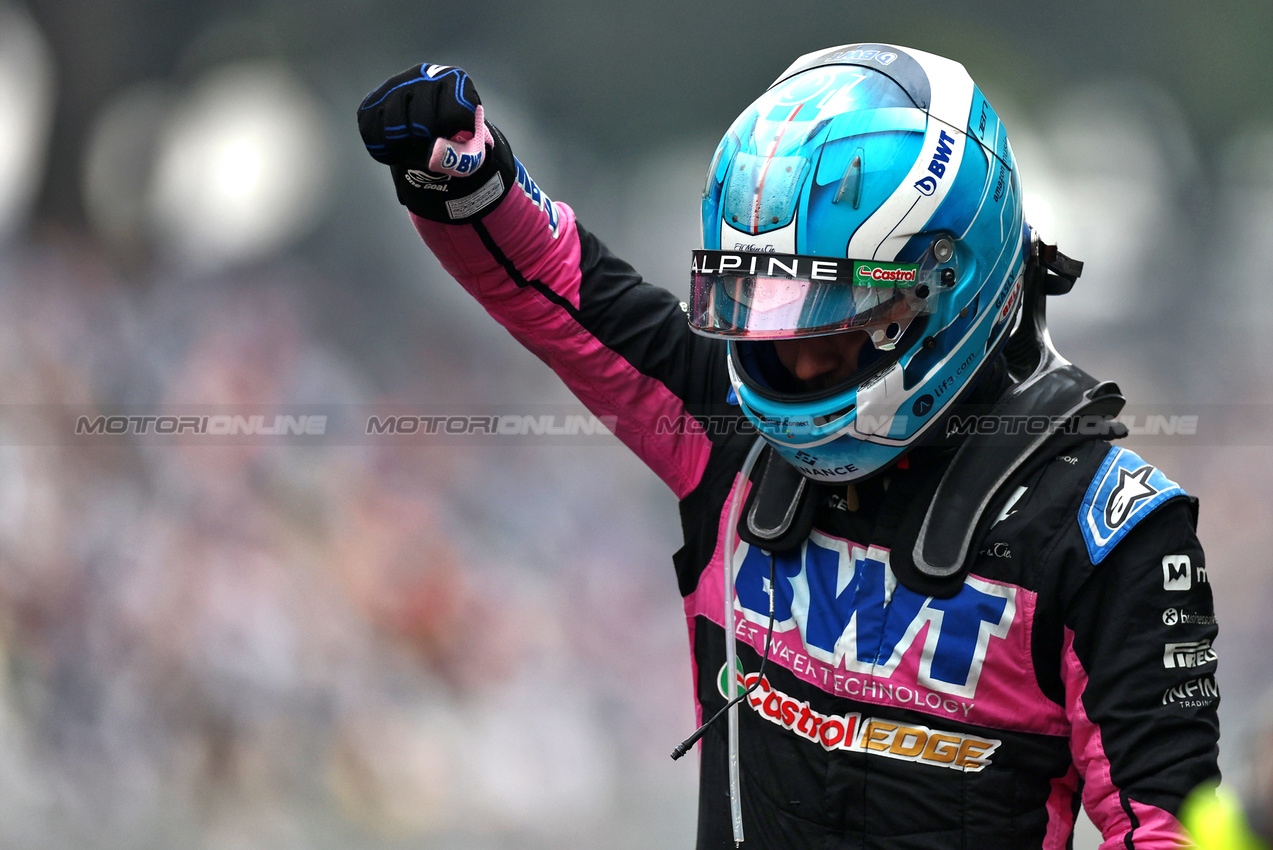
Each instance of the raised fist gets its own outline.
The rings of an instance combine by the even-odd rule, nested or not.
[[[359,131],[370,156],[391,168],[400,201],[419,216],[439,221],[462,222],[478,218],[511,188],[515,171],[512,154],[502,136],[485,122],[483,106],[471,78],[460,68],[426,63],[413,67],[385,81],[364,99],[358,110]]]

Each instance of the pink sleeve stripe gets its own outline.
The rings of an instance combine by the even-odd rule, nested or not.
[[[659,434],[659,421],[678,423],[687,415],[683,403],[662,383],[643,374],[581,326],[573,316],[536,287],[517,287],[501,264],[490,254],[475,227],[439,224],[411,216],[419,233],[451,275],[459,281],[515,338],[553,369],[569,388],[595,415],[616,417],[612,431],[682,499],[701,481],[712,445],[701,429],[672,427]],[[518,250],[506,254],[512,261],[517,255],[529,263],[524,278],[542,281],[555,294],[578,306],[581,273],[579,266],[580,249],[572,211],[564,204],[557,204],[561,216],[559,238],[552,239],[541,215],[533,208],[511,227],[516,230],[524,226],[526,218],[542,229],[540,248],[549,258],[530,259],[528,248],[514,240]],[[513,190],[485,222],[501,214],[515,195],[528,203],[520,190]],[[487,227],[503,251],[503,232]]]
[[[1104,838],[1099,850],[1134,847],[1140,850],[1161,850],[1191,846],[1176,818],[1164,810],[1129,799],[1130,807],[1137,820],[1135,827],[1121,803],[1121,791],[1112,780],[1110,763],[1104,748],[1100,729],[1087,715],[1081,698],[1088,684],[1088,676],[1073,648],[1074,632],[1066,627],[1062,661],[1067,710],[1072,725],[1071,750],[1075,763],[1085,779],[1083,794],[1084,807]]]
[[[1051,784],[1052,789],[1046,804],[1048,816],[1047,828],[1042,846],[1044,850],[1066,850],[1074,825],[1073,796],[1077,789],[1078,779],[1078,771],[1072,764],[1066,775],[1052,779]]]
[[[518,187],[514,187],[481,222],[497,243],[502,252],[524,278],[541,282],[577,310],[580,306],[581,250],[573,211],[567,204],[553,202],[558,216],[554,233],[549,216]],[[411,218],[417,230],[448,271],[475,297],[484,299],[490,290],[498,291],[506,287],[516,289],[503,268],[488,252],[472,226],[459,226],[429,221],[411,214]],[[459,243],[442,238],[457,229],[474,236],[472,240]],[[454,266],[463,267],[464,260],[476,258],[477,265],[462,276]]]
[[[1135,800],[1128,801],[1139,822],[1135,832],[1135,847],[1140,848],[1188,848],[1194,846],[1183,827],[1176,818],[1166,811],[1158,807],[1148,805]]]

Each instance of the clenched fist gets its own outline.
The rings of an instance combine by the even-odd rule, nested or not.
[[[358,109],[358,128],[370,156],[391,168],[399,200],[416,215],[436,221],[461,223],[477,219],[494,207],[513,185],[516,166],[509,146],[497,129],[486,123],[481,100],[470,77],[460,68],[424,63],[391,77],[367,96]]]

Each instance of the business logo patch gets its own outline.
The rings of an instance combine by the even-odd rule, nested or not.
[[[1166,608],[1161,616],[1164,625],[1172,626],[1179,625],[1215,625],[1217,621],[1217,615],[1192,612],[1177,608]]]
[[[944,129],[939,129],[939,135],[934,141],[931,157],[926,170],[928,172],[913,183],[913,187],[922,195],[927,196],[933,195],[951,167],[954,166],[955,170],[952,174],[957,172],[962,154],[962,146],[956,147],[957,137],[950,134]]]

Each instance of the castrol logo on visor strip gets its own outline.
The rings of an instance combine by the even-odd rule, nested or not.
[[[850,712],[842,715],[825,715],[813,709],[807,701],[798,700],[773,687],[766,678],[761,677],[757,688],[747,699],[747,704],[762,718],[830,751],[841,750],[915,762],[967,772],[979,772],[991,763],[990,757],[1002,743],[999,739],[986,739],[966,734],[942,731],[925,726],[900,723]],[[738,667],[738,687],[743,690],[757,682],[758,674],[746,674]],[[722,665],[718,678],[718,689],[724,697],[726,668]]]
[[[918,266],[911,264],[881,263],[855,263],[854,278],[854,284],[861,286],[871,286],[881,284],[912,283],[916,281]]]

